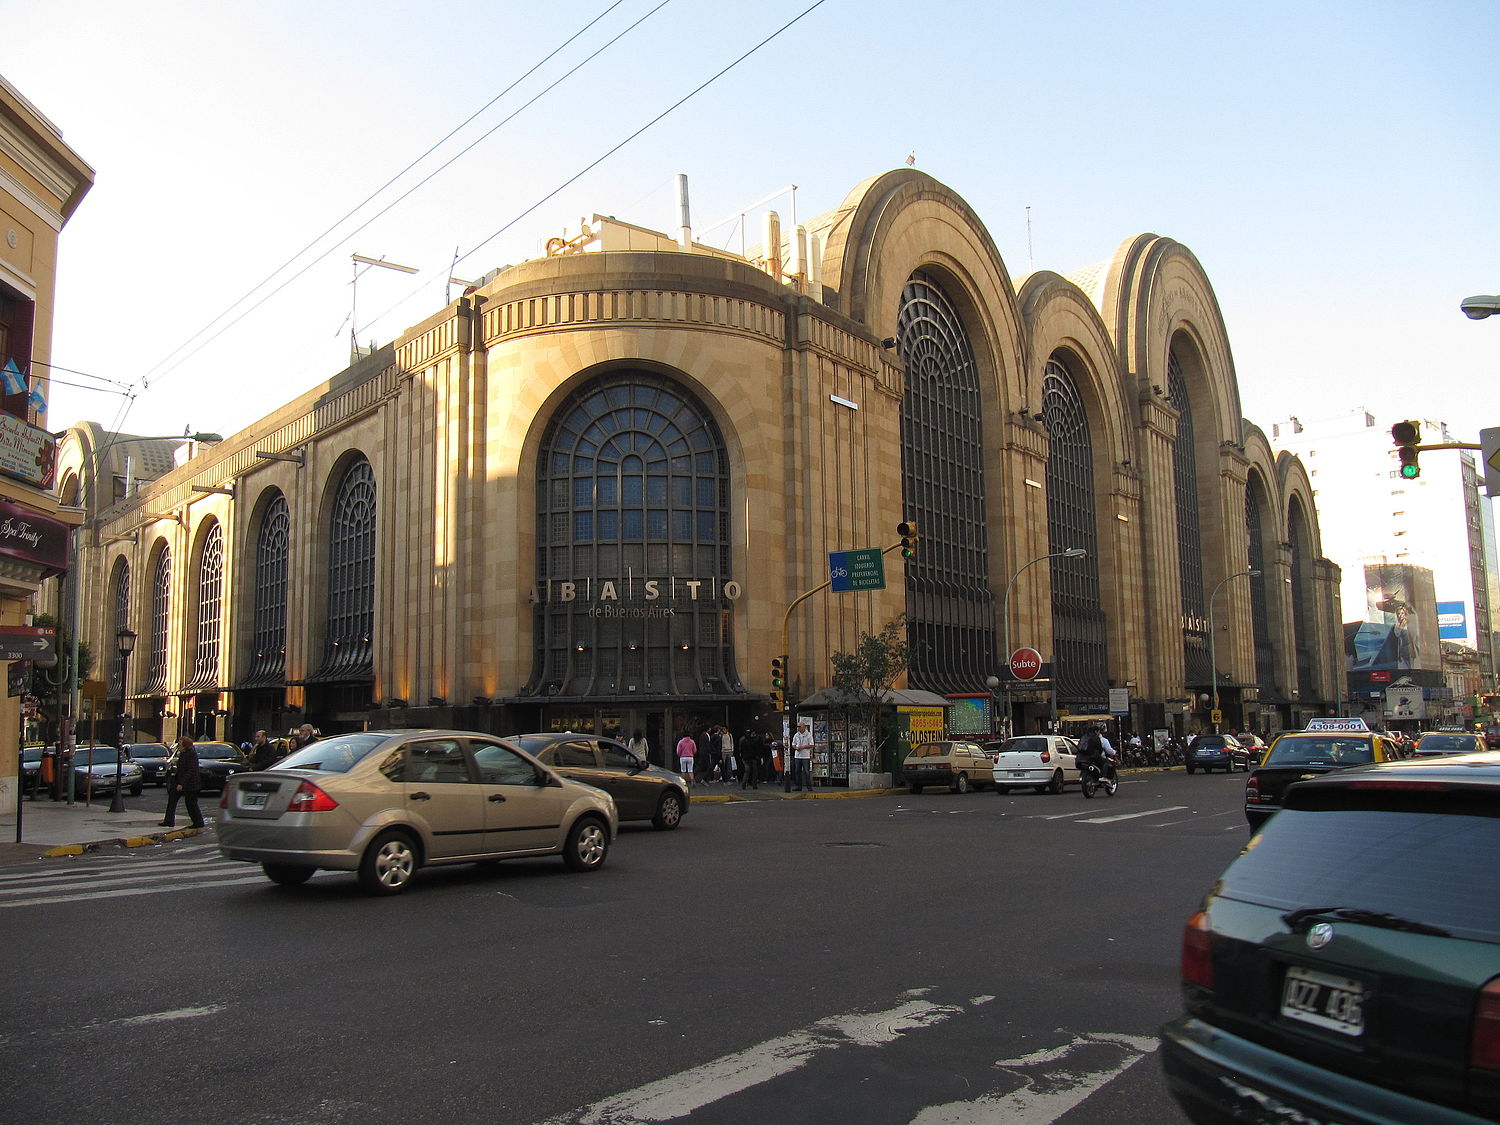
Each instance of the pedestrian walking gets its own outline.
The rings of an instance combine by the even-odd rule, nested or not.
[[[695,734],[696,754],[697,762],[702,765],[706,783],[712,782],[715,778],[719,762],[720,752],[720,743],[711,726],[704,726]]]
[[[730,784],[734,779],[736,774],[736,758],[734,737],[727,727],[721,725],[718,729],[718,736],[720,743],[720,765],[722,782],[726,785]]]
[[[251,748],[251,768],[255,770],[263,770],[269,768],[277,758],[276,749],[268,737],[268,732],[262,728],[254,732]]]
[[[758,775],[762,757],[764,753],[764,735],[755,731],[746,731],[739,741],[739,757],[741,766],[740,785],[741,790],[748,788],[754,789],[758,788]]]
[[[792,772],[787,791],[794,787],[799,791],[811,791],[811,761],[814,742],[806,720],[798,720],[797,731],[792,738]]]
[[[177,740],[172,772],[168,785],[169,797],[164,819],[158,826],[175,827],[175,812],[179,798],[183,801],[193,827],[200,828],[205,827],[205,821],[198,804],[198,796],[201,782],[198,758],[194,742],[190,737],[183,735]]]
[[[676,751],[678,762],[678,772],[684,776],[690,786],[694,784],[695,778],[695,764],[697,749],[697,745],[690,731],[684,731],[676,747]]]
[[[637,728],[626,744],[628,749],[643,761],[651,762],[650,745],[642,730]]]

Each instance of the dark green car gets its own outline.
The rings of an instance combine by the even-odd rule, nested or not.
[[[1500,752],[1407,761],[1330,772],[1288,787],[1281,807],[1229,866],[1185,927],[1181,958],[1185,1013],[1162,1029],[1162,1060],[1172,1095],[1194,1122],[1451,1123],[1500,1120]]]

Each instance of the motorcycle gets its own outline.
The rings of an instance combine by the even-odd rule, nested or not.
[[[1090,760],[1084,763],[1080,768],[1080,784],[1084,798],[1092,799],[1097,792],[1102,792],[1104,796],[1112,797],[1115,793],[1118,783],[1117,779],[1108,775],[1099,762]]]

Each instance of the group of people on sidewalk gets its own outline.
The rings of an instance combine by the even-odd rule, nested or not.
[[[761,731],[747,730],[737,739],[726,726],[709,725],[693,730],[685,730],[676,744],[677,769],[691,785],[717,782],[727,785],[737,781],[741,789],[757,789],[762,782],[771,783],[782,779],[786,764],[783,759],[782,739]],[[628,744],[639,753],[646,744],[643,735],[638,731]]]

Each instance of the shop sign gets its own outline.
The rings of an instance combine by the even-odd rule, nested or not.
[[[574,580],[548,580],[532,588],[527,596],[530,604],[571,604],[586,607],[590,616],[607,617],[674,617],[673,603],[726,600],[735,602],[744,595],[741,583],[731,579],[721,581],[717,576],[706,579],[678,576],[648,578],[627,573],[624,577],[599,579],[592,577]]]
[[[51,433],[11,414],[0,412],[0,472],[44,489],[52,486],[56,466],[57,442]]]
[[[0,499],[0,555],[18,559],[42,566],[49,573],[62,573],[68,569],[71,526],[25,507]]]
[[[910,745],[942,741],[945,735],[946,707],[908,707],[902,706],[897,708],[898,731],[901,741]]]

